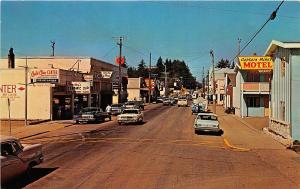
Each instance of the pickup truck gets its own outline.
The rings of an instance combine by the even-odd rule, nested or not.
[[[106,112],[102,112],[104,111],[100,108],[98,107],[86,107],[81,110],[78,115],[74,115],[74,121],[75,119],[76,123],[87,122],[104,122],[107,117],[110,121],[111,120],[111,116],[110,113]]]
[[[9,136],[2,136],[1,134],[1,183],[3,183],[7,182],[12,179],[25,173],[33,167],[43,162],[43,160],[42,145],[40,144],[21,144],[19,140],[16,138]]]

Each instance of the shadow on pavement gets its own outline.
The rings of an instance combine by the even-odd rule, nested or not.
[[[32,168],[29,172],[23,175],[22,175],[15,179],[10,181],[10,182],[2,184],[1,182],[1,188],[4,189],[16,189],[23,188],[28,185],[34,182],[56,170],[58,168]]]

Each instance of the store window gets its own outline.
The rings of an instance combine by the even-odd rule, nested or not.
[[[260,98],[258,97],[248,97],[247,100],[247,106],[250,107],[260,107]]]

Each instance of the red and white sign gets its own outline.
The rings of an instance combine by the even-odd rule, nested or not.
[[[31,82],[36,83],[58,83],[59,81],[59,69],[32,69],[30,73]]]
[[[118,58],[117,56],[115,60],[116,64],[125,64],[125,62],[126,60],[124,56],[120,58],[119,55]]]
[[[1,85],[0,86],[0,98],[7,98],[11,99],[20,98],[20,96],[24,95],[25,87],[24,85],[12,84],[3,84]]]

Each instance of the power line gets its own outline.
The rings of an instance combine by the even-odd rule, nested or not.
[[[239,53],[240,55],[253,40],[266,25],[270,20],[274,20],[276,17],[278,11],[282,4],[283,4],[284,0],[278,5],[278,6],[271,14],[264,24],[262,26],[254,35],[247,43],[239,52],[234,58],[232,58],[230,62],[231,62],[236,58],[237,58],[238,55],[239,57]]]

